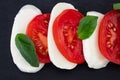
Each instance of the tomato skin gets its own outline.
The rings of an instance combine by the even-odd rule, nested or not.
[[[50,14],[42,14],[38,15],[29,23],[27,28],[26,33],[31,39],[33,42],[35,46],[37,55],[38,55],[39,61],[39,62],[44,63],[49,63],[50,61],[50,59],[48,53],[47,37],[48,27],[49,20],[50,18]]]
[[[77,33],[77,29],[79,24],[80,19],[84,16],[79,12],[75,10],[69,9],[64,11],[55,19],[55,20],[53,24],[53,35],[55,43],[58,49],[65,58],[71,62],[80,64],[81,63],[85,62],[83,55],[82,42],[82,40],[78,39]]]
[[[99,42],[98,40],[100,50],[103,55],[109,60],[112,62],[120,65],[120,10],[112,10],[107,13],[105,15],[100,24],[99,35],[99,40],[98,38]]]

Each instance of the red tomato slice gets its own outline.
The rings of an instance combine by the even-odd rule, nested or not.
[[[48,48],[47,39],[48,25],[50,17],[50,14],[42,14],[37,16],[29,23],[29,24],[27,28],[26,34],[30,37],[34,44],[36,49],[36,52],[39,58],[39,61],[43,63],[47,63],[50,62],[49,56],[48,53]]]
[[[99,32],[99,46],[102,53],[107,59],[114,63],[119,64],[120,64],[120,10],[112,10],[110,11],[106,14],[105,15],[101,22]]]
[[[56,45],[58,49],[66,59],[74,63],[83,63],[85,61],[83,56],[83,52],[82,41],[79,39],[78,38],[77,31],[80,19],[84,16],[79,12],[75,10],[69,9],[64,11],[56,18],[55,22],[54,20],[53,29],[53,35]]]

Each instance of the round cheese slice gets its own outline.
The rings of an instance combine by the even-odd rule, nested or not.
[[[87,15],[93,16],[97,16],[98,17],[97,24],[95,30],[91,36],[87,39],[83,40],[83,50],[85,59],[89,67],[90,68],[99,69],[105,67],[108,63],[109,62],[101,53],[99,49],[98,40],[98,34],[100,22],[104,15],[98,12],[94,11],[89,11],[91,12],[87,12]]]
[[[26,5],[22,7],[16,16],[14,20],[13,29],[12,27],[11,41],[10,45],[12,57],[13,59],[13,61],[16,65],[22,72],[33,73],[34,73],[40,70],[44,65],[45,64],[41,63],[40,62],[39,67],[32,67],[23,57],[17,48],[15,44],[15,38],[16,34],[21,33],[25,33],[26,31],[27,26],[28,24],[36,15],[41,14],[41,11],[39,9],[32,5]]]
[[[48,47],[50,59],[53,64],[57,67],[61,69],[71,69],[75,68],[77,64],[73,63],[72,63],[69,61],[61,54],[56,45],[53,37],[53,33],[52,28],[53,28],[53,24],[57,16],[61,14],[64,10],[69,9],[75,9],[72,5],[67,3],[61,3],[63,2],[56,4],[52,10],[51,15],[51,16],[48,29]]]

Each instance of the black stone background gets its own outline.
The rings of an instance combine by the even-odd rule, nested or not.
[[[13,63],[11,54],[10,49],[10,41],[11,31],[14,19],[15,16],[21,7],[26,4],[32,4],[41,9],[43,13],[50,13],[54,5],[59,2],[67,2],[72,4],[80,11],[85,15],[86,12],[88,11],[95,10],[102,13],[106,13],[108,11],[112,9],[112,4],[120,2],[120,0],[0,0],[0,80],[120,80],[120,66],[110,63],[109,64],[107,67],[102,69],[96,70],[88,68],[86,63],[79,65],[74,69],[69,71],[70,70],[62,70],[55,67],[52,63],[48,64],[45,65],[43,69],[38,72],[34,74],[30,74],[21,72]]]

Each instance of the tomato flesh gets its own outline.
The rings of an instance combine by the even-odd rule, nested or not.
[[[82,40],[78,39],[77,31],[80,19],[84,16],[79,12],[75,10],[69,9],[64,11],[55,19],[55,20],[53,24],[53,35],[55,43],[58,49],[65,58],[70,61],[74,63],[79,63],[79,64],[84,62],[85,60],[84,61],[83,53]]]
[[[48,53],[48,48],[47,39],[48,25],[50,17],[50,14],[39,14],[41,15],[37,15],[29,24],[27,28],[26,34],[30,37],[33,42],[35,46],[37,55],[38,55],[39,61],[40,62],[45,63],[49,63],[50,61]]]
[[[105,15],[101,22],[99,32],[99,45],[101,53],[109,60],[114,63],[119,64],[120,64],[120,10],[112,10],[107,13]]]

